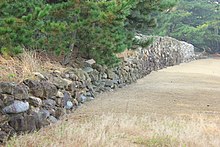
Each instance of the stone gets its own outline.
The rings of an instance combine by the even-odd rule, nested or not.
[[[68,79],[70,78],[70,74],[66,73],[65,75],[64,73],[64,77]]]
[[[93,70],[93,72],[90,72],[89,75],[91,79],[91,83],[92,81],[93,83],[99,80],[100,80],[99,72],[97,70]]]
[[[0,130],[0,145],[6,142],[8,138],[8,134],[5,132]]]
[[[62,108],[58,107],[55,112],[55,117],[58,118],[59,118],[65,115],[66,111],[64,108]]]
[[[94,99],[94,97],[90,97],[92,96],[88,97],[87,96],[87,101],[95,100]]]
[[[0,124],[2,124],[8,121],[9,119],[10,118],[6,115],[4,115],[0,113]]]
[[[129,66],[125,66],[124,69],[124,70],[128,72],[130,69],[130,67]]]
[[[13,87],[15,86],[15,85],[11,83],[1,82],[0,83],[0,93],[5,94],[12,94]]]
[[[30,103],[26,102],[15,100],[13,104],[10,105],[3,108],[3,112],[8,114],[12,114],[10,113],[14,114],[21,113],[27,111],[29,108],[29,104]]]
[[[107,79],[105,82],[105,86],[112,88],[114,88],[114,81],[113,80]]]
[[[97,62],[93,59],[89,59],[91,60],[87,60],[84,62],[84,66],[89,67],[90,67]]]
[[[73,72],[69,72],[69,78],[74,81],[78,81],[79,79],[77,75]]]
[[[57,89],[55,85],[51,83],[47,82],[41,82],[41,83],[43,86],[44,92],[43,97],[46,98],[51,98],[56,96],[58,90]]]
[[[63,78],[62,78],[59,76],[55,77],[57,76],[50,76],[49,81],[50,79],[50,82],[54,84],[54,85],[60,89],[64,89],[68,88],[68,84],[69,86],[72,82],[73,81]]]
[[[4,103],[0,98],[0,109],[4,107]]]
[[[75,99],[73,99],[74,105],[77,106],[79,105],[79,102]]]
[[[18,115],[14,115],[16,116],[12,116],[10,119],[9,124],[12,128],[14,128],[16,132],[20,133],[21,132],[32,132],[38,129],[39,129],[40,125],[39,124],[39,120],[37,114],[36,116],[32,115],[24,115],[26,116]]]
[[[93,64],[95,65],[91,66],[99,72],[104,72],[104,70],[102,66],[98,64]]]
[[[50,112],[47,110],[43,109],[38,112],[38,116],[40,120],[40,121],[44,121],[46,119],[50,116]]]
[[[83,67],[83,71],[87,72],[85,73],[89,73],[93,72],[93,68],[89,67],[85,67],[84,69]]]
[[[54,108],[56,104],[56,101],[51,99],[45,99],[47,100],[43,100],[43,105],[48,108]]]
[[[11,105],[14,101],[14,96],[6,94],[2,94],[1,97],[2,102],[3,100],[4,106]]]
[[[23,100],[28,99],[28,91],[27,86],[23,85],[25,84],[19,84],[21,85],[16,85],[18,86],[13,87],[12,94],[13,95],[15,99],[19,100]]]
[[[61,98],[57,98],[56,100],[55,98],[56,104],[58,107],[62,107],[63,105],[63,99]]]
[[[32,95],[37,97],[44,98],[44,88],[42,84],[40,82],[27,79],[27,80],[24,81],[24,84],[28,86],[30,90],[31,91],[29,91],[31,95],[32,93]]]
[[[65,106],[64,107],[65,109],[69,109],[73,108],[73,103],[71,101],[67,101]]]
[[[32,96],[30,96],[28,102],[29,100],[30,105],[37,107],[43,106],[42,105],[42,100],[39,98]]]
[[[62,73],[62,72],[58,70],[55,70],[52,72],[58,75],[61,75]]]
[[[85,74],[86,72],[81,69],[73,69],[74,74],[77,75],[78,79],[79,77],[79,80],[83,81],[87,80],[87,78]]]
[[[69,108],[70,110],[69,106],[72,105],[68,102],[70,101],[70,103],[72,98],[70,94],[70,93],[65,91],[64,94],[63,100],[63,104],[64,108],[68,108],[67,109]],[[71,108],[72,108],[72,107],[71,106]]]
[[[57,123],[59,121],[53,116],[49,116],[49,118],[48,118],[51,123]]]
[[[87,97],[85,95],[81,94],[79,98],[80,98],[80,102],[83,103],[87,100]]]
[[[36,76],[38,79],[43,80],[47,80],[47,78],[42,74],[38,72],[33,72],[34,76]]]
[[[108,69],[107,70],[107,78],[109,79],[113,79],[111,80],[115,79],[115,74],[112,70]]]
[[[0,130],[6,132],[9,136],[13,136],[16,132],[15,132],[14,128],[9,125],[8,122],[6,123],[0,124],[0,128],[2,128]]]
[[[58,91],[56,95],[56,97],[60,98],[64,97],[64,94],[60,91]]]
[[[101,75],[102,79],[107,79],[108,77],[109,76],[105,73],[104,73],[102,74]]]

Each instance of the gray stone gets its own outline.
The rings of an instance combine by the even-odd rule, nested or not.
[[[28,102],[29,100],[30,105],[37,107],[40,107],[42,104],[42,100],[39,98],[32,96],[30,96]]]
[[[75,99],[73,99],[73,102],[75,106],[78,106],[79,104],[79,102]]]
[[[53,116],[49,116],[49,118],[48,118],[51,123],[57,123],[59,121]]]
[[[55,112],[55,117],[58,118],[59,118],[65,115],[66,113],[66,112],[65,108],[62,108],[58,107]]]
[[[31,80],[27,79],[29,80],[25,80],[24,83],[29,87],[30,91],[29,91],[32,95],[37,97],[44,98],[44,88],[42,84],[40,82]]]
[[[79,80],[83,81],[87,80],[87,76],[85,74],[87,73],[81,69],[73,69],[74,74],[77,75],[77,78],[78,76]]]
[[[107,77],[110,79],[114,79],[115,78],[115,74],[111,69],[107,69]]]
[[[8,114],[12,113],[15,114],[27,111],[29,108],[29,104],[30,103],[26,102],[15,100],[13,104],[10,105],[3,108],[3,112]]]
[[[114,81],[113,80],[107,79],[105,82],[105,86],[112,88],[114,88]]]
[[[105,73],[104,73],[102,74],[101,75],[102,79],[107,79],[108,77],[109,76]]]
[[[95,65],[91,66],[99,72],[104,72],[105,70],[102,66],[98,64],[93,64]]]
[[[9,119],[7,115],[4,115],[0,113],[0,125],[8,121],[8,119]]]
[[[6,132],[0,130],[0,146],[1,144],[6,142],[9,136]]]
[[[46,99],[48,100],[43,100],[43,105],[48,108],[54,108],[56,104],[56,101],[51,99]]]
[[[89,67],[90,67],[97,62],[93,59],[89,59],[91,60],[87,60],[84,62],[84,66]]]
[[[93,70],[93,72],[89,73],[89,75],[91,79],[92,82],[96,82],[96,81],[100,80],[99,73],[97,70]]]
[[[110,87],[104,87],[104,91],[108,91],[112,92],[114,90]]]
[[[39,111],[38,116],[41,122],[42,121],[43,122],[45,120],[50,116],[50,112],[47,110],[43,109]]]
[[[70,74],[67,74],[67,73],[63,76],[68,79],[69,77],[70,79]]]
[[[69,72],[69,78],[74,81],[77,81],[79,79],[77,75],[73,72]]]
[[[80,102],[83,103],[87,100],[87,97],[82,94],[80,96]]]
[[[24,83],[29,87],[30,91],[31,94],[36,97],[43,98],[50,98],[54,96],[56,96],[57,90],[56,86],[53,84],[45,81],[41,82],[30,80],[25,80]]]
[[[73,103],[71,101],[67,101],[65,106],[64,107],[65,109],[69,109],[73,108]]]
[[[88,97],[87,96],[87,101],[95,100],[94,99],[94,97],[90,97],[92,96]]]
[[[28,99],[28,91],[27,87],[23,84],[19,85],[18,85],[14,87],[13,86],[12,95],[13,95],[15,99],[20,100]]]
[[[3,106],[4,108],[4,103],[0,98],[0,110]]]
[[[60,91],[58,91],[56,95],[56,97],[60,98],[64,97],[64,94]]]
[[[62,73],[62,72],[58,70],[55,70],[52,72],[58,75],[61,75]]]
[[[69,100],[70,102],[72,98],[70,94],[70,93],[65,91],[64,94],[63,100],[63,104],[64,108],[68,108],[70,107],[66,105],[69,105],[67,104]]]
[[[15,85],[11,83],[1,82],[0,83],[0,93],[7,94],[12,94],[13,87],[15,86]]]
[[[52,75],[52,76],[49,77],[50,82],[54,84],[54,85],[60,89],[63,89],[68,88],[68,85],[71,84],[72,81],[67,79],[61,78],[63,77],[57,76],[57,77]]]
[[[24,116],[20,115],[16,115],[11,117],[9,122],[10,126],[14,128],[16,132],[32,132],[38,129],[39,129],[40,125],[39,126],[39,121],[37,115],[36,116],[32,115],[26,115]]]
[[[124,69],[124,70],[128,72],[130,69],[130,67],[129,66],[125,66]]]
[[[16,132],[15,132],[14,128],[11,127],[8,123],[9,122],[0,124],[1,131],[2,131],[6,132],[9,136],[13,136]]]
[[[11,105],[14,101],[14,96],[6,94],[2,94],[0,95],[1,97],[2,102],[3,100],[4,106],[6,106]]]
[[[93,68],[89,67],[85,67],[84,69],[83,67],[83,71],[87,72],[85,73],[89,73],[93,72]]]
[[[57,89],[55,85],[51,83],[47,82],[41,82],[41,83],[43,86],[44,92],[43,97],[46,98],[51,98],[56,96],[58,90]]]

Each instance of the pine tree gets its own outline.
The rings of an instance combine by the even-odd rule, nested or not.
[[[69,53],[79,50],[79,55],[88,58],[94,58],[99,64],[113,65],[120,60],[116,57],[116,53],[119,53],[132,46],[132,39],[137,31],[144,31],[144,28],[155,26],[155,18],[152,17],[152,11],[161,11],[167,9],[174,4],[175,0],[159,0],[155,1],[145,0],[98,0],[47,0],[21,0],[19,1],[5,0],[0,2],[0,43],[1,53],[14,54],[19,53],[23,48],[34,49],[41,49],[49,51],[54,51],[58,54],[63,54],[72,55]]]
[[[175,9],[170,13],[158,14],[158,27],[154,30],[154,34],[159,35],[166,35],[191,43],[196,47],[197,51],[201,51],[205,49],[207,51],[212,53],[219,52],[220,42],[220,32],[219,34],[220,26],[220,9],[219,11],[220,3],[215,0],[181,0]]]

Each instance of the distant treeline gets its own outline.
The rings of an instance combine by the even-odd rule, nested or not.
[[[161,35],[162,36],[167,35],[175,38],[181,40],[191,43],[196,47],[197,51],[201,51],[205,50],[210,53],[220,52],[220,0],[180,0],[178,4],[170,11],[167,11],[167,13],[155,13],[155,16],[157,16],[158,26],[152,30],[146,32],[149,34]]]

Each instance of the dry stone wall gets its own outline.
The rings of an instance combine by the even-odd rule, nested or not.
[[[114,68],[109,68],[96,64],[94,60],[85,61],[84,66],[80,69],[68,67],[63,71],[54,70],[50,73],[43,74],[41,73],[34,73],[37,78],[36,80],[27,79],[22,82],[17,84],[13,83],[0,82],[0,144],[7,140],[10,136],[24,132],[31,132],[39,129],[44,126],[55,123],[65,115],[73,111],[82,104],[87,101],[93,100],[98,93],[108,91],[112,91],[116,88],[120,88],[128,84],[130,84],[150,73],[151,71],[160,69],[178,64],[190,61],[194,59],[194,49],[192,45],[169,37],[154,37],[154,42],[151,46],[144,48],[137,46],[135,50],[125,52],[123,55],[123,62],[118,66]],[[137,35],[137,39],[150,39],[147,36]]]

